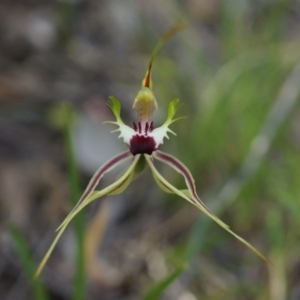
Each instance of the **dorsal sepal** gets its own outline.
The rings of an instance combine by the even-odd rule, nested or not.
[[[137,109],[139,121],[143,125],[147,123],[152,121],[152,116],[155,109],[157,109],[157,103],[153,92],[152,91],[152,82],[151,75],[153,62],[158,52],[167,40],[169,39],[184,27],[185,23],[181,21],[177,23],[166,32],[158,42],[155,47],[150,57],[146,74],[142,82],[142,88],[138,93],[134,101],[133,105],[133,109]]]

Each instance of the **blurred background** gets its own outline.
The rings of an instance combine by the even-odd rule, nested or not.
[[[300,86],[300,3],[292,0],[192,0],[180,1],[38,0],[1,0],[0,6],[0,300],[54,299],[175,299],[184,300],[207,299],[247,299],[300,300],[300,200],[300,120],[299,94]],[[148,169],[121,195],[94,201],[67,229],[53,253],[39,281],[31,281],[34,270],[55,237],[55,230],[71,209],[94,172],[106,160],[126,149],[111,126],[101,122],[114,119],[106,104],[109,95],[115,95],[122,103],[122,116],[128,125],[137,118],[131,108],[133,100],[140,87],[152,49],[165,31],[180,19],[187,20],[188,27],[168,41],[154,62],[153,81],[159,108],[155,116],[155,124],[161,124],[165,119],[168,102],[177,97],[184,103],[177,115],[189,117],[171,126],[178,136],[172,136],[161,148],[179,159],[189,167],[195,179],[199,195],[206,204],[237,233],[253,244],[273,262],[273,267],[269,267],[242,244],[188,203],[158,189]],[[158,164],[158,168],[176,186],[184,188],[184,180],[168,168]],[[112,172],[105,177],[100,188],[111,182],[119,172]],[[82,256],[87,264],[83,269]]]

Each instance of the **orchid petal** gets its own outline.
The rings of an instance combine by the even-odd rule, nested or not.
[[[174,99],[169,103],[168,110],[168,116],[166,122],[164,123],[169,125],[176,121],[182,119],[187,117],[181,117],[174,119],[174,117],[178,110],[182,104],[181,104],[179,99]]]
[[[109,100],[108,105],[111,109],[116,119],[116,121],[105,121],[104,123],[114,124],[115,125],[119,126],[119,128],[111,132],[120,132],[120,134],[118,138],[122,138],[124,143],[128,145],[130,144],[130,141],[132,137],[136,132],[130,127],[124,124],[122,120],[120,115],[121,113],[121,107],[120,103],[117,99],[116,97],[112,96],[109,97],[110,101]]]
[[[180,105],[179,99],[175,99],[170,102],[168,109],[168,114],[167,119],[163,124],[163,125],[159,127],[154,129],[149,135],[154,137],[156,144],[157,147],[163,143],[164,138],[165,138],[169,139],[168,134],[168,133],[172,133],[173,135],[177,135],[168,127],[173,123],[181,119],[185,118],[186,117],[181,117],[174,119],[174,117],[179,108],[181,104]]]
[[[121,111],[121,105],[117,98],[113,96],[110,96],[107,105],[109,106],[116,118],[117,122],[122,122],[121,115],[120,117]]]
[[[59,239],[65,230],[68,225],[78,212],[82,210],[85,206],[94,200],[103,196],[111,194],[116,194],[123,191],[129,184],[133,177],[135,167],[141,155],[136,155],[130,165],[121,177],[113,183],[108,186],[100,191],[93,191],[104,174],[121,163],[125,160],[131,156],[126,152],[119,155],[112,159],[101,167],[95,174],[91,180],[83,195],[77,204],[71,212],[58,228],[58,233],[50,247],[45,255],[38,268],[33,278],[37,278],[40,274],[48,260],[51,254]]]
[[[200,204],[198,199],[199,197],[195,198],[189,187],[188,193],[185,189],[184,191],[178,189],[168,182],[157,170],[154,165],[152,157],[146,154],[145,153],[146,160],[152,172],[154,178],[156,182],[161,182],[158,184],[160,187],[164,186],[163,190],[167,189],[173,193],[185,199],[193,204],[222,227],[250,249],[258,256],[264,260],[271,265],[273,264],[261,253],[253,246],[245,240],[229,229],[229,227],[213,214],[208,210]],[[168,162],[160,158],[161,161]]]

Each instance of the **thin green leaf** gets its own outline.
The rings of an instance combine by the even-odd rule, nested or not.
[[[71,193],[71,203],[75,205],[81,193],[80,187],[80,183],[79,174],[77,166],[73,149],[72,130],[73,132],[73,121],[74,113],[73,108],[69,105],[63,102],[62,110],[64,118],[64,130],[66,153],[68,170]],[[77,300],[82,300],[85,296],[85,284],[84,241],[84,233],[85,229],[84,220],[83,214],[79,213],[76,217],[74,221],[74,230],[76,239],[77,249],[75,264],[75,275],[73,289],[73,295],[72,299]]]
[[[38,280],[34,280],[32,279],[35,271],[35,264],[31,256],[29,248],[26,240],[21,232],[18,228],[14,226],[10,226],[9,231],[11,237],[14,243],[15,249],[22,263],[27,274],[28,279],[31,281],[32,286],[34,295],[35,295],[35,299],[40,300],[48,300],[49,298],[44,287],[40,281]]]
[[[182,273],[186,268],[185,264],[184,266],[181,266],[176,269],[170,274],[161,281],[159,282],[155,285],[143,296],[142,300],[154,300],[159,299],[159,298],[167,289]]]

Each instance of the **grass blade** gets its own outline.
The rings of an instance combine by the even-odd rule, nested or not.
[[[73,116],[74,113],[72,107],[66,103],[62,105],[62,110],[64,118],[64,131],[66,151],[67,162],[69,177],[71,193],[71,200],[72,206],[75,206],[77,202],[81,195],[79,175],[74,155],[73,148],[72,134]],[[75,271],[74,286],[73,294],[72,299],[76,300],[80,300],[85,298],[85,275],[84,252],[84,230],[85,232],[83,213],[80,211],[74,219],[74,227],[76,240],[77,252]]]
[[[29,248],[27,243],[26,240],[21,232],[18,228],[14,226],[10,226],[9,231],[11,237],[13,241],[15,248],[16,251],[23,265],[28,278],[30,280],[35,298],[35,299],[40,300],[49,300],[49,298],[45,290],[43,285],[41,284],[40,280],[33,280],[33,278],[35,271],[36,267],[34,262],[31,256]]]
[[[176,269],[170,274],[151,288],[149,290],[143,297],[142,300],[154,300],[158,299],[174,281],[181,275],[184,270],[185,272],[186,266],[184,265],[182,266],[181,266]]]

